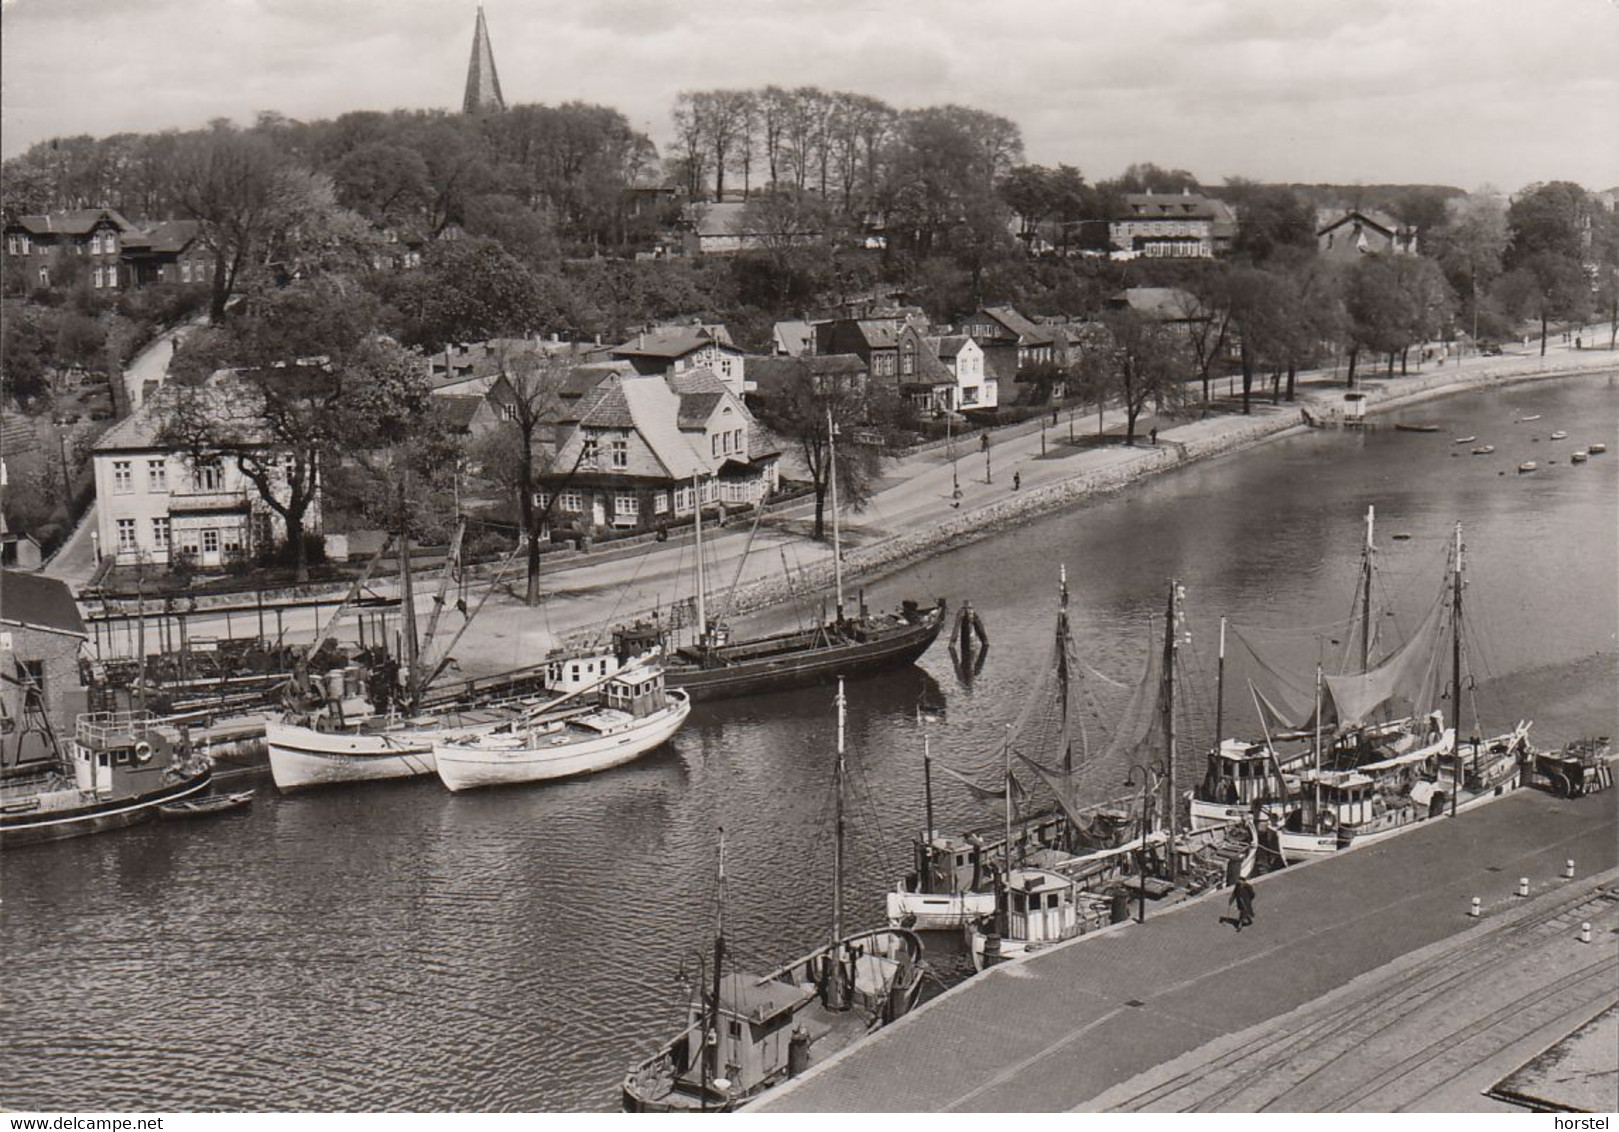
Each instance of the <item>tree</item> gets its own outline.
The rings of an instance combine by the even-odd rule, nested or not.
[[[881,450],[853,442],[852,429],[869,421],[872,399],[864,383],[845,378],[816,376],[808,366],[798,366],[779,392],[760,407],[759,420],[775,433],[798,445],[816,491],[813,538],[823,540],[825,509],[834,467],[832,452],[835,446],[838,505],[860,511],[869,499],[881,465]]]
[[[1345,281],[1345,307],[1350,348],[1346,386],[1354,389],[1357,363],[1362,350],[1388,356],[1392,374],[1392,357],[1408,343],[1408,312],[1400,290],[1397,269],[1388,256],[1370,255],[1361,257],[1348,271]]]
[[[1314,209],[1301,196],[1284,186],[1260,185],[1237,178],[1227,178],[1227,185],[1242,192],[1237,208],[1239,225],[1233,248],[1234,254],[1255,264],[1264,264],[1283,247],[1313,248],[1316,242]]]
[[[508,334],[521,334],[558,325],[565,317],[560,299],[544,280],[490,239],[465,239],[434,245],[421,270],[390,281],[385,293],[399,309],[404,321],[403,340],[433,352],[449,342],[476,341]]]
[[[268,240],[276,218],[276,177],[282,161],[264,139],[235,129],[227,122],[217,122],[208,130],[184,136],[176,154],[175,179],[176,204],[182,215],[197,221],[199,239],[212,255],[210,318],[216,323],[223,319],[226,307],[257,253]]]
[[[1506,209],[1501,199],[1492,190],[1482,189],[1476,193],[1447,200],[1445,222],[1428,233],[1424,242],[1457,287],[1465,282],[1473,340],[1478,338],[1478,318],[1482,295],[1499,275],[1509,239]]]
[[[777,304],[784,304],[794,291],[795,283],[828,260],[830,248],[828,236],[832,223],[829,208],[819,196],[790,189],[769,190],[748,201],[743,207],[744,227],[758,242],[758,254],[770,267],[772,287]]]
[[[1097,351],[1100,363],[1111,369],[1111,379],[1108,383],[1121,399],[1126,415],[1126,445],[1134,445],[1138,417],[1149,402],[1172,405],[1178,402],[1187,365],[1186,351],[1180,339],[1166,327],[1133,311],[1126,310],[1103,315],[1110,344]]]
[[[1286,290],[1280,278],[1273,272],[1257,267],[1240,267],[1232,271],[1227,282],[1232,322],[1238,334],[1243,381],[1243,413],[1251,414],[1251,396],[1256,367],[1285,353],[1281,343],[1289,313],[1285,304]]]
[[[1215,265],[1210,271],[1202,273],[1185,288],[1179,289],[1172,303],[1172,311],[1182,328],[1201,386],[1203,408],[1207,411],[1211,398],[1212,368],[1224,352],[1232,315],[1227,275],[1223,265]]]
[[[1579,261],[1585,246],[1585,235],[1592,211],[1587,195],[1582,187],[1571,182],[1551,182],[1527,187],[1514,197],[1508,209],[1508,223],[1511,235],[1507,258],[1508,268],[1521,267],[1530,257],[1542,252]]]
[[[1501,278],[1497,286],[1497,295],[1505,310],[1518,317],[1537,320],[1540,327],[1540,356],[1546,354],[1549,324],[1553,320],[1580,320],[1589,313],[1591,294],[1589,282],[1578,260],[1553,251],[1538,251],[1522,259],[1516,267]]]
[[[501,401],[505,411],[499,430],[505,434],[515,459],[515,483],[523,534],[527,541],[527,573],[526,604],[537,605],[540,599],[540,537],[546,515],[536,512],[536,484],[549,455],[541,449],[541,426],[559,407],[558,396],[572,368],[566,359],[551,357],[535,345],[501,352],[500,371],[505,386]]]

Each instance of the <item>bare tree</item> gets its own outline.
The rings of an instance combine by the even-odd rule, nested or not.
[[[266,140],[237,130],[227,122],[216,122],[209,130],[184,136],[178,149],[175,166],[175,202],[181,214],[198,222],[199,239],[212,255],[210,318],[215,322],[220,321],[245,272],[268,237],[276,212],[275,178],[281,162]]]

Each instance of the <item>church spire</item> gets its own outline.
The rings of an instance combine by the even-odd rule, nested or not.
[[[463,112],[469,114],[492,110],[504,110],[505,106],[494,62],[482,5],[478,9],[469,66]]]

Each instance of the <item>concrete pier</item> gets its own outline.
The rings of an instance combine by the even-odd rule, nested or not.
[[[1121,1108],[1455,1110],[1461,1098],[1478,1096],[1460,1063],[1448,1077],[1429,1049],[1436,1033],[1419,1014],[1463,1001],[1477,1018],[1514,1018],[1519,1027],[1494,1049],[1475,1049],[1470,1064],[1511,1055],[1552,1028],[1614,998],[1619,949],[1604,893],[1619,862],[1619,791],[1569,801],[1526,789],[1455,818],[1427,822],[1404,836],[1260,879],[1255,925],[1234,932],[1222,894],[1162,911],[1142,925],[1124,925],[980,975],[756,1105],[762,1111],[1043,1111]],[[1342,1087],[1293,1086],[1329,1061],[1293,1063],[1276,1087],[1266,1071],[1221,1076],[1213,1070],[1266,1034],[1274,1058],[1285,1060],[1296,1043],[1287,1036],[1319,1010],[1353,1010],[1325,995],[1368,995],[1379,1060]],[[1378,994],[1400,971],[1449,970],[1463,977],[1424,995]],[[1333,1085],[1343,1084],[1340,1055],[1370,1056],[1363,1009],[1357,1038],[1331,1057]],[[1589,946],[1577,942],[1578,922],[1596,919],[1603,929]],[[1580,880],[1561,876],[1569,857],[1582,861]],[[1521,947],[1550,947],[1549,967]],[[1511,1004],[1530,997],[1538,1004],[1533,1017]],[[1516,897],[1518,878],[1530,878],[1530,897]],[[1474,895],[1482,899],[1482,917],[1467,915]],[[1384,1079],[1406,1082],[1401,1092],[1378,1085]],[[1530,986],[1544,966],[1546,988]],[[1198,1085],[1203,1065],[1215,1083]],[[1462,1022],[1459,1038],[1479,1028]]]

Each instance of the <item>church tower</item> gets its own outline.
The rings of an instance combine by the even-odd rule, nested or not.
[[[495,66],[482,6],[478,7],[467,80],[463,112],[467,114],[503,110],[505,106]]]

